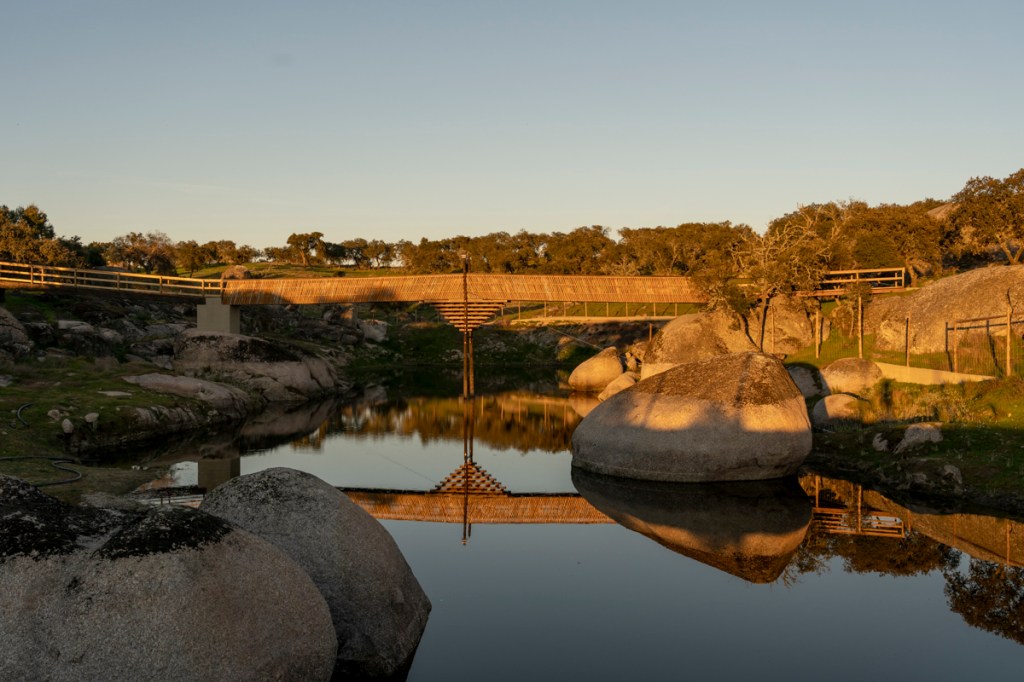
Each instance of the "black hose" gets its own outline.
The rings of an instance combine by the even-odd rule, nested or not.
[[[38,488],[66,484],[76,482],[84,477],[83,473],[61,465],[64,464],[75,464],[82,465],[81,461],[74,458],[64,457],[32,456],[12,456],[10,457],[0,457],[0,461],[17,461],[32,460],[36,459],[50,461],[51,466],[59,470],[73,474],[75,475],[69,478],[53,481],[47,481],[40,483],[32,484]]]
[[[23,418],[21,414],[23,410],[33,405],[33,403],[25,403],[17,408],[16,415],[17,420],[21,422],[26,428],[30,428],[30,426]]]

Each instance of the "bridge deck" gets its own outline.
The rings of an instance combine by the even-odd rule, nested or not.
[[[239,305],[413,302],[435,303],[460,301],[483,302],[531,301],[541,302],[684,303],[705,303],[707,298],[691,278],[672,276],[648,277],[636,276],[456,274],[376,277],[222,280],[165,276],[0,262],[0,284],[20,288],[69,289],[196,298],[220,297],[223,304]],[[818,290],[801,294],[808,296],[832,297],[843,294],[851,284],[866,283],[879,293],[903,290],[905,271],[901,268],[885,270],[861,271],[836,271],[827,275]]]

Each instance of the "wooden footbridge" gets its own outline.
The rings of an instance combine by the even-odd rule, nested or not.
[[[434,305],[450,323],[465,332],[480,326],[510,301],[651,304],[706,303],[706,296],[690,277],[671,276],[515,275],[465,273],[460,274],[363,277],[220,280],[130,273],[108,270],[71,268],[0,262],[0,288],[75,290],[98,293],[148,295],[219,303],[226,306],[306,304],[421,302]],[[904,288],[905,274],[902,268],[885,270],[836,272],[828,274],[820,289],[806,295],[826,297],[841,295],[852,284],[867,283],[877,291],[895,292]]]

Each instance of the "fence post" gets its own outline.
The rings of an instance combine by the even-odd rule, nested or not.
[[[821,341],[821,334],[822,326],[821,313],[820,308],[815,311],[815,358],[820,359]]]
[[[953,372],[959,372],[958,354],[959,340],[958,333],[958,323],[954,321],[953,328]]]
[[[858,357],[863,360],[863,310],[862,297],[858,295]]]
[[[909,325],[910,319],[908,315],[905,320],[905,363],[907,367],[910,367],[910,360],[909,337]]]
[[[1007,308],[1006,327],[1007,325],[1006,336],[1006,356],[1005,360],[1006,366],[1005,376],[1008,377],[1012,376],[1012,307],[1008,304]]]

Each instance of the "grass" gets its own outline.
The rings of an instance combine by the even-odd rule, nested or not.
[[[134,407],[175,406],[188,402],[183,399],[151,393],[123,381],[122,376],[153,371],[151,365],[119,364],[112,359],[65,358],[57,357],[40,362],[32,360],[0,368],[0,373],[12,378],[11,385],[0,389],[0,474],[17,476],[34,483],[64,479],[70,475],[52,467],[47,460],[2,460],[11,457],[58,457],[67,455],[67,442],[61,424],[64,419],[70,420],[76,431],[114,437],[132,432]],[[104,466],[71,466],[87,473],[82,480],[72,484],[47,488],[47,492],[70,501],[78,501],[82,495],[93,492],[124,493],[153,478],[153,472],[134,471],[123,453],[101,451],[90,456],[99,458]],[[91,413],[100,415],[94,428],[85,421],[85,416]],[[131,394],[123,398],[104,395],[99,391],[117,391]],[[21,410],[21,421],[17,417],[18,407],[29,405]],[[60,414],[56,419],[48,415],[51,410]]]

